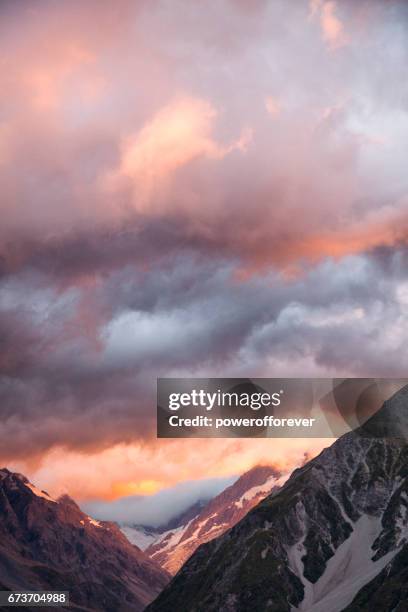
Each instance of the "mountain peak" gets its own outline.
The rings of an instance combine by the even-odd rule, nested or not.
[[[19,473],[10,471],[10,470],[4,467],[0,469],[0,480],[3,480],[7,478],[14,478],[24,483],[28,483],[29,482],[27,478],[23,475]]]
[[[47,500],[48,502],[57,503],[57,501],[50,496],[47,492],[36,487],[22,474],[8,470],[7,468],[0,469],[0,482],[3,488],[7,488],[11,490],[19,490],[25,494],[26,494]]]
[[[57,501],[52,499],[46,492],[36,488],[27,478],[5,468],[0,471],[0,564],[1,586],[7,590],[51,590],[64,585],[76,607],[89,610],[112,610],[141,612],[168,581],[169,575],[140,550],[128,542],[115,524],[96,520],[83,513],[71,498],[64,496]]]
[[[332,445],[293,473],[280,489],[271,492],[236,524],[218,537],[202,544],[186,562],[169,585],[147,609],[151,612],[164,612],[171,609],[186,612],[193,610],[266,610],[286,612],[296,609],[303,612],[333,612],[377,609],[382,589],[389,600],[380,610],[406,610],[406,562],[408,551],[408,477],[406,468],[408,460],[408,385],[388,400],[359,430],[345,434]]]
[[[213,498],[182,526],[163,533],[159,538],[154,540],[145,550],[154,560],[171,573],[175,573],[192,553],[202,544],[225,532],[239,521],[244,516],[261,500],[282,484],[282,480],[286,478],[271,465],[256,465],[241,476],[230,486]]]
[[[58,497],[57,501],[60,503],[74,507],[79,510],[80,510],[80,508],[76,502],[67,494],[63,494]]]
[[[250,481],[255,484],[262,484],[268,478],[272,476],[278,478],[282,475],[280,471],[271,465],[263,464],[257,464],[242,474],[236,482],[243,482]]]
[[[386,438],[397,438],[408,439],[408,384],[398,391],[389,399],[384,402],[383,406],[356,431],[365,437]]]

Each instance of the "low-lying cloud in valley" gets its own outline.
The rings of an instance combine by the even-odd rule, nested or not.
[[[154,527],[164,526],[170,520],[178,516],[199,500],[206,501],[217,495],[237,479],[231,476],[230,478],[192,481],[186,481],[172,488],[166,488],[153,495],[144,497],[136,496],[124,497],[116,501],[108,503],[98,502],[88,502],[83,506],[87,512],[101,520],[113,520],[121,523],[135,525],[143,525]]]

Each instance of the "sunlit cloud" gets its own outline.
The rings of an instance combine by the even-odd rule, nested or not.
[[[291,440],[271,439],[242,440],[228,439],[220,440],[187,439],[183,440],[158,440],[143,444],[117,445],[95,453],[68,452],[58,448],[44,455],[39,466],[26,461],[11,462],[13,469],[27,473],[36,484],[54,496],[68,493],[80,501],[95,499],[112,500],[131,495],[150,496],[165,488],[172,487],[182,481],[227,478],[239,475],[257,464],[270,464],[285,472],[291,471],[303,462],[305,453],[313,455],[329,444],[330,440],[313,440],[295,439]]]
[[[345,32],[343,23],[338,15],[338,3],[333,0],[310,0],[310,17],[313,18],[318,15],[323,39],[327,45],[332,51],[347,44],[349,41],[348,37]]]
[[[252,136],[249,129],[243,131],[236,141],[225,145],[219,143],[214,140],[213,135],[217,113],[213,106],[207,101],[195,98],[181,97],[163,108],[135,135],[125,138],[121,147],[121,159],[119,169],[109,176],[107,182],[114,190],[122,178],[127,179],[131,185],[133,202],[137,211],[155,213],[155,202],[158,195],[162,193],[163,183],[170,190],[169,180],[179,168],[200,157],[218,161],[236,149],[244,153]]]
[[[281,111],[281,105],[279,101],[279,100],[272,96],[268,96],[265,101],[265,105],[266,109],[270,115],[275,116],[279,115]]]
[[[305,449],[317,453],[321,442],[241,441],[155,441],[155,380],[158,375],[299,376],[373,375],[402,376],[408,366],[405,358],[408,183],[406,168],[407,114],[405,3],[396,1],[218,2],[210,12],[182,0],[171,2],[45,2],[31,8],[22,3],[3,3],[0,9],[0,213],[0,384],[2,461],[23,472],[52,493],[111,500],[130,495],[151,495],[190,479],[229,478],[262,461],[296,465]]]

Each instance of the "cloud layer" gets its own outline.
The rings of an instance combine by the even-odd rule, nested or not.
[[[170,519],[176,517],[192,505],[198,500],[209,500],[234,482],[234,478],[223,479],[186,481],[172,488],[165,488],[154,495],[142,497],[129,496],[110,503],[88,502],[84,507],[88,513],[102,520],[113,520],[121,523],[132,524],[138,524],[156,527],[163,525]]]
[[[57,3],[45,0],[34,5],[4,2],[1,9],[0,134],[0,342],[1,460],[36,472],[43,484],[59,488],[47,470],[53,460],[66,487],[75,486],[53,453],[65,453],[74,472],[82,456],[89,475],[102,455],[123,447],[156,467],[146,480],[175,485],[175,477],[160,473],[160,445],[154,441],[154,381],[159,375],[294,376],[406,376],[408,176],[406,172],[408,85],[405,76],[408,55],[406,3],[372,1],[250,2],[222,0],[209,12],[183,0],[171,2]],[[86,483],[83,495],[115,496],[115,483],[141,483],[144,475],[115,456],[105,489]],[[173,466],[187,480],[192,473]],[[209,477],[228,476],[224,468]]]

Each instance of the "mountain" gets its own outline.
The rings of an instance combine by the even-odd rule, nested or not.
[[[343,436],[314,459],[295,471],[281,489],[265,498],[237,524],[220,537],[200,546],[155,601],[146,609],[150,612],[216,612],[289,612],[295,610],[306,612],[372,612],[407,612],[408,510],[408,447],[406,438],[408,419],[408,385],[390,399],[361,429]]]
[[[240,477],[237,481],[211,500],[202,508],[197,507],[198,512],[195,517],[191,508],[184,516],[184,525],[181,520],[175,523],[175,527],[163,533],[145,549],[146,554],[171,573],[175,573],[200,545],[220,535],[237,523],[249,510],[274,489],[278,487],[285,478],[273,468],[269,466],[256,466]]]
[[[164,524],[158,527],[154,527],[145,525],[131,525],[121,524],[121,530],[130,542],[136,545],[142,550],[144,550],[154,543],[164,538],[170,532],[186,526],[189,521],[197,516],[206,504],[208,500],[198,500],[181,513]]]
[[[174,518],[170,519],[165,525],[160,528],[161,533],[167,532],[185,525],[189,523],[193,519],[197,517],[210,500],[208,499],[200,499]]]
[[[161,536],[161,532],[142,525],[120,525],[120,528],[123,534],[124,534],[131,544],[137,546],[140,550],[145,551],[148,546],[153,543]]]
[[[169,580],[168,574],[136,547],[132,546],[114,523],[96,521],[82,512],[72,499],[66,496],[54,501],[46,492],[38,490],[23,476],[2,468],[0,472],[0,590],[65,590],[70,592],[71,608],[90,611],[141,611],[160,591]]]

